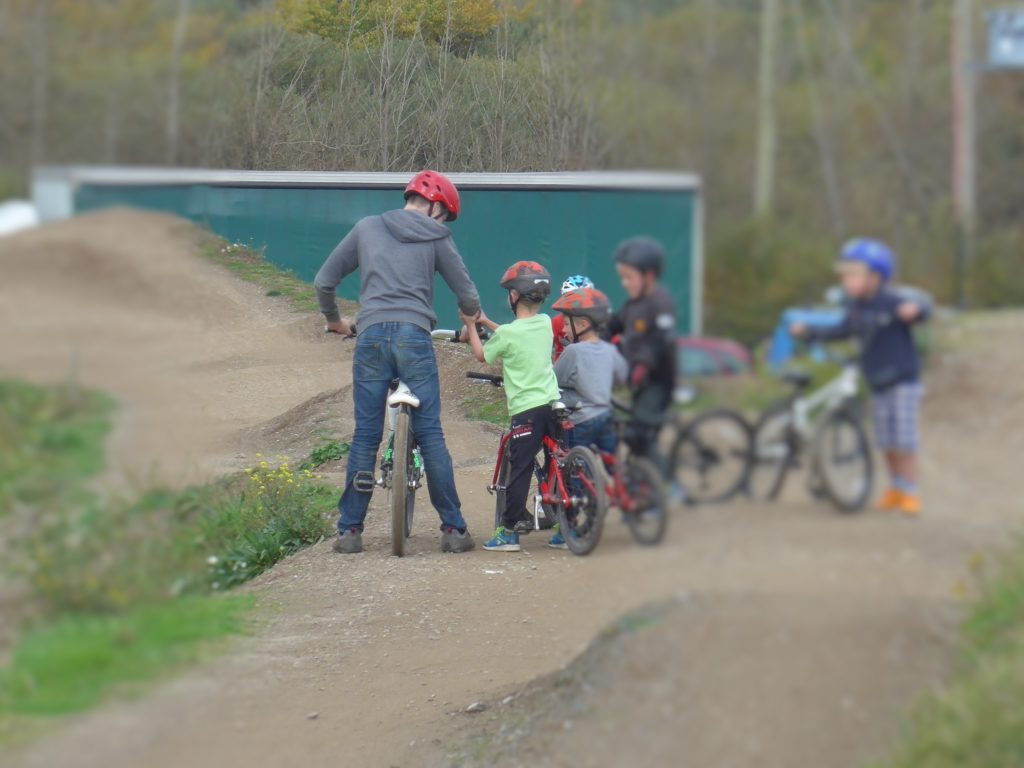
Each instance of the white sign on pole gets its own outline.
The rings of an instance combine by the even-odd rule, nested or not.
[[[1024,8],[1004,8],[988,14],[988,54],[987,69],[1024,69]]]

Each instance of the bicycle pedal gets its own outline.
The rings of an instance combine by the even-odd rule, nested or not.
[[[383,484],[382,480],[375,480],[372,473],[363,471],[356,474],[352,482],[353,487],[359,492],[366,493],[372,493],[375,488]]]
[[[513,529],[515,533],[522,535],[528,534],[534,532],[534,526],[531,521],[521,520],[516,523]]]

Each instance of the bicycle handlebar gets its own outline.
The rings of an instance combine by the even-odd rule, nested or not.
[[[612,397],[611,403],[614,409],[622,411],[628,415],[633,415],[633,408],[629,405],[626,404]]]
[[[468,379],[483,381],[487,382],[497,387],[502,386],[504,381],[503,376],[473,371],[467,371],[465,375]]]
[[[460,338],[461,330],[441,329],[434,329],[430,334],[433,339],[445,339],[450,342],[455,343],[463,343]],[[352,336],[346,336],[335,331],[326,326],[324,328],[324,333],[330,335],[337,335],[343,338],[352,338],[358,335],[357,327],[354,323],[350,325]],[[482,325],[478,325],[478,333],[480,333],[482,340],[489,338],[490,334]]]

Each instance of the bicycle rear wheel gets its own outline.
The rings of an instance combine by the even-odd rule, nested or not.
[[[840,511],[850,513],[859,512],[866,506],[872,494],[874,470],[870,445],[861,421],[852,414],[844,410],[839,410],[828,415],[816,433],[813,453],[816,478],[820,479],[822,490]]]
[[[795,448],[793,437],[793,417],[788,403],[780,403],[771,407],[763,414],[754,430],[752,460],[746,484],[748,494],[753,500],[764,501],[776,500],[781,490],[788,470],[793,465]]]
[[[414,496],[410,491],[410,479],[409,468],[412,461],[411,450],[410,417],[407,408],[401,407],[396,417],[392,458],[393,468],[391,495],[392,539],[392,553],[399,558],[405,555],[405,544],[408,530],[411,526],[412,510],[409,505],[414,502]]]
[[[671,452],[671,464],[676,482],[685,490],[687,501],[694,503],[714,503],[726,501],[743,489],[749,477],[753,461],[753,432],[746,420],[738,412],[722,409],[701,414],[680,431]]]
[[[644,546],[652,546],[658,544],[665,535],[668,518],[663,475],[654,463],[648,459],[640,457],[628,457],[624,471],[625,490],[632,502],[632,508],[625,512],[625,519],[635,541]]]
[[[573,502],[567,507],[560,506],[558,510],[560,529],[570,551],[579,556],[589,555],[597,545],[601,537],[607,505],[605,489],[605,476],[601,460],[590,449],[578,446],[571,449],[566,458],[563,474],[567,491]]]

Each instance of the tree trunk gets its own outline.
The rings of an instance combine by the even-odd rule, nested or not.
[[[952,22],[951,53],[953,112],[953,157],[952,168],[954,204],[958,234],[955,295],[957,304],[962,307],[966,302],[965,289],[967,263],[972,258],[975,226],[976,204],[975,159],[976,138],[975,76],[973,72],[972,15],[972,0],[955,0]]]
[[[763,0],[760,50],[757,151],[754,203],[755,216],[762,217],[770,215],[773,205],[777,140],[777,120],[775,100],[775,80],[780,11],[779,0]]]
[[[805,70],[808,86],[814,134],[819,154],[833,232],[841,237],[845,233],[845,218],[832,137],[828,123],[808,40],[807,19],[803,12],[803,0],[793,0],[797,29],[797,47]]]
[[[48,108],[50,66],[49,57],[49,14],[50,0],[37,0],[35,8],[32,53],[32,80],[31,145],[30,153],[32,162],[36,165],[47,160]]]
[[[180,115],[180,101],[181,63],[186,35],[189,12],[189,0],[178,0],[178,10],[173,32],[169,79],[166,136],[166,160],[169,165],[174,165],[178,159]]]

